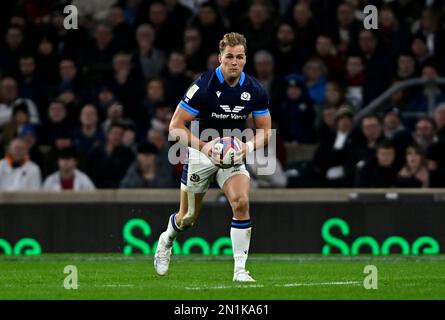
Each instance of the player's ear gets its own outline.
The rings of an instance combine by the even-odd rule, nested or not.
[[[222,55],[220,54],[218,54],[218,60],[221,65],[222,62]]]

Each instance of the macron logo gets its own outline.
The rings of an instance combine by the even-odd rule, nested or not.
[[[216,94],[218,98],[220,97],[221,93],[221,91],[216,91]]]
[[[225,112],[234,113],[238,113],[245,108],[243,107],[245,106],[235,106],[232,111],[228,105],[220,105],[220,106]]]

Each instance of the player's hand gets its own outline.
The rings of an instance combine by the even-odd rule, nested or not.
[[[243,164],[245,158],[246,158],[248,150],[247,145],[240,140],[236,138],[238,143],[240,147],[240,150],[235,154],[234,159],[234,164],[237,165]]]
[[[205,144],[201,150],[211,161],[214,164],[219,167],[221,167],[222,163],[220,156],[221,150],[218,150],[215,145],[221,139],[217,138]]]

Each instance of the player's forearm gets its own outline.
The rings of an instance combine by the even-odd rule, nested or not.
[[[169,130],[170,135],[176,139],[176,141],[179,141],[185,145],[198,150],[201,150],[205,144],[205,142],[201,141],[199,138],[192,134],[190,130],[184,125],[170,125]]]

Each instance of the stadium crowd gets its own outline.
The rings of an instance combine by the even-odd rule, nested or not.
[[[0,171],[0,190],[93,190],[97,188],[151,188],[176,187],[180,182],[181,164],[172,167],[168,160],[168,125],[177,104],[193,80],[206,70],[212,70],[218,66],[218,42],[227,31],[236,31],[246,35],[248,46],[246,72],[257,77],[269,93],[271,114],[278,133],[276,154],[278,169],[272,178],[252,175],[254,186],[289,187],[288,153],[301,145],[313,145],[317,147],[298,184],[307,187],[445,187],[445,91],[438,85],[433,93],[435,111],[429,115],[427,95],[423,87],[408,88],[395,94],[386,102],[384,111],[363,117],[357,125],[353,116],[393,84],[412,78],[437,78],[445,73],[445,2],[439,1],[377,0],[373,1],[299,0],[263,1],[217,0],[212,1],[176,0],[151,1],[137,0],[0,1]],[[367,4],[377,5],[379,17],[377,30],[364,30],[363,25],[363,7]],[[68,4],[76,5],[79,13],[78,29],[66,30],[63,9]]]

